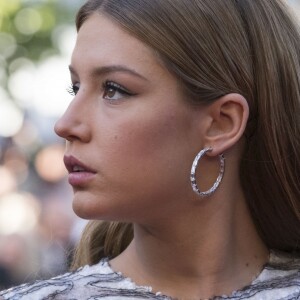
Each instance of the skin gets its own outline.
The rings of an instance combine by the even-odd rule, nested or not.
[[[138,285],[152,285],[153,290],[182,299],[199,299],[229,293],[246,285],[258,274],[268,257],[268,251],[258,236],[248,211],[238,177],[239,160],[243,146],[243,136],[248,117],[248,106],[246,100],[239,94],[229,94],[208,106],[192,106],[175,77],[168,72],[150,48],[126,32],[104,15],[94,14],[81,26],[71,61],[71,76],[76,95],[65,113],[55,126],[56,133],[67,140],[66,155],[74,156],[96,172],[90,180],[79,186],[74,186],[74,210],[79,216],[90,219],[100,219],[126,221],[134,224],[135,238],[127,250],[110,262],[113,268],[132,278]],[[203,190],[209,189],[217,177],[219,168],[218,154],[224,153],[226,158],[226,173],[219,189],[210,197],[201,199],[192,191],[189,180],[190,169],[194,158],[202,148],[212,146],[212,151],[201,160],[197,181]],[[126,94],[107,85],[108,81],[126,88]]]

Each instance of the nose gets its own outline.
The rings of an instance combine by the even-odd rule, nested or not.
[[[63,115],[56,123],[54,127],[54,130],[57,135],[69,141],[73,141],[77,140],[86,143],[90,141],[91,137],[91,129],[88,123],[89,113],[84,109],[82,109],[82,106],[75,97]]]

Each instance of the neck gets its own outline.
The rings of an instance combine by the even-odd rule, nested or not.
[[[268,252],[258,235],[253,224],[243,197],[239,194],[236,201],[224,202],[224,196],[211,202],[210,199],[200,207],[183,211],[175,217],[169,218],[155,222],[155,225],[134,225],[134,240],[125,252],[111,262],[113,268],[122,272],[133,279],[138,285],[151,285],[153,289],[174,297],[183,299],[200,298],[207,298],[217,295],[228,294],[248,284],[258,275],[268,258]]]

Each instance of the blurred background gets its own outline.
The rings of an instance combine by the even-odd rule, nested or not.
[[[77,10],[84,1],[70,0],[59,1],[49,0],[0,0],[0,290],[18,284],[39,278],[44,279],[67,271],[74,246],[77,242],[85,222],[76,217],[71,208],[72,192],[66,181],[66,174],[62,159],[64,151],[64,142],[54,134],[53,127],[55,122],[70,103],[71,97],[67,92],[70,82],[68,67],[76,36],[74,21]]]
[[[70,82],[68,67],[76,36],[74,25],[75,14],[84,0],[0,0],[0,289],[37,279],[46,279],[67,271],[72,257],[72,251],[78,240],[85,222],[74,215],[72,208],[72,192],[66,181],[66,173],[62,161],[64,150],[64,141],[58,138],[53,131],[54,123],[64,111],[72,99],[67,92]],[[294,11],[300,16],[300,0],[288,0]]]

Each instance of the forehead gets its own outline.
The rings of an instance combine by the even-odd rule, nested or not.
[[[119,25],[102,14],[95,13],[88,18],[83,24],[78,33],[76,44],[72,57],[72,65],[76,65],[80,61],[84,60],[87,67],[93,67],[97,64],[122,64],[126,63],[137,67],[141,64],[146,68],[150,68],[158,64],[158,60],[152,49],[144,44],[139,40],[128,33]]]

